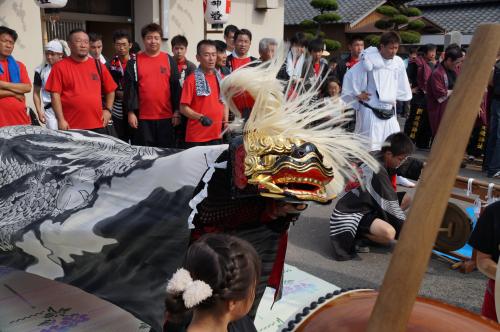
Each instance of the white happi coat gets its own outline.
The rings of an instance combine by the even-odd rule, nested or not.
[[[360,62],[347,72],[343,80],[342,93],[342,99],[347,102],[351,102],[353,107],[356,111],[356,123],[355,132],[368,138],[371,143],[371,151],[380,149],[381,145],[390,134],[401,131],[396,114],[388,120],[379,119],[372,110],[360,104],[356,97],[364,91],[371,94],[370,98],[366,103],[375,108],[382,109],[389,109],[396,108],[396,101],[407,101],[412,98],[412,94],[404,63],[400,57],[395,55],[393,59],[383,59],[376,47],[370,47],[362,52]]]

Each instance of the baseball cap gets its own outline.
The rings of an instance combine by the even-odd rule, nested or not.
[[[52,40],[45,45],[45,51],[51,51],[57,53],[63,53],[63,48],[61,44],[58,40]]]

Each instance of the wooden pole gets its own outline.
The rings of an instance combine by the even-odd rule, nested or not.
[[[488,78],[493,66],[497,52],[500,48],[500,24],[485,24],[477,28],[462,70],[449,101],[426,166],[423,172],[416,191],[415,198],[397,244],[369,321],[368,332],[392,332],[405,331],[419,288],[428,264],[431,253],[461,161],[487,85]]]

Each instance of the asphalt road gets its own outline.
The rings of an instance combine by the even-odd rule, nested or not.
[[[355,260],[339,262],[332,259],[331,250],[328,234],[329,230],[328,219],[332,210],[333,206],[318,206],[310,207],[290,230],[289,243],[286,258],[286,262],[342,288],[354,287],[371,288],[379,288],[392,255],[387,249],[371,247],[371,253],[359,254],[361,260]],[[480,311],[486,282],[486,278],[478,271],[466,274],[450,269],[450,264],[434,257],[430,261],[420,292],[421,295],[441,300],[467,309],[476,312]]]
[[[290,231],[286,262],[342,288],[352,287],[379,288],[392,255],[390,251],[384,248],[376,248],[372,247],[370,253],[359,254],[361,259],[341,262],[332,259],[329,238],[329,217],[333,209],[335,201],[329,206],[312,206],[307,209],[295,225],[291,227]],[[437,299],[465,308],[474,312],[480,312],[484,292],[487,278],[477,271],[467,274],[463,274],[458,271],[449,269],[451,264],[433,256],[430,262],[424,279],[420,289],[420,295]],[[482,173],[469,169],[462,169],[459,174],[488,181]],[[425,158],[428,152],[419,151],[418,156]]]

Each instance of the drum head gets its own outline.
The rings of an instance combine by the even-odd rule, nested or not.
[[[470,236],[472,229],[472,225],[471,221],[464,211],[454,203],[449,202],[435,243],[435,249],[444,252],[449,252],[457,250],[463,247],[467,242]]]
[[[325,296],[320,298],[295,316],[295,318],[284,325],[282,332],[363,332],[367,331],[369,318],[377,299],[378,292],[370,290],[356,290],[342,293],[329,298]],[[500,331],[500,325],[493,321],[463,309],[432,299],[418,297],[415,302],[405,332],[448,332],[452,331],[491,332],[496,332]]]

